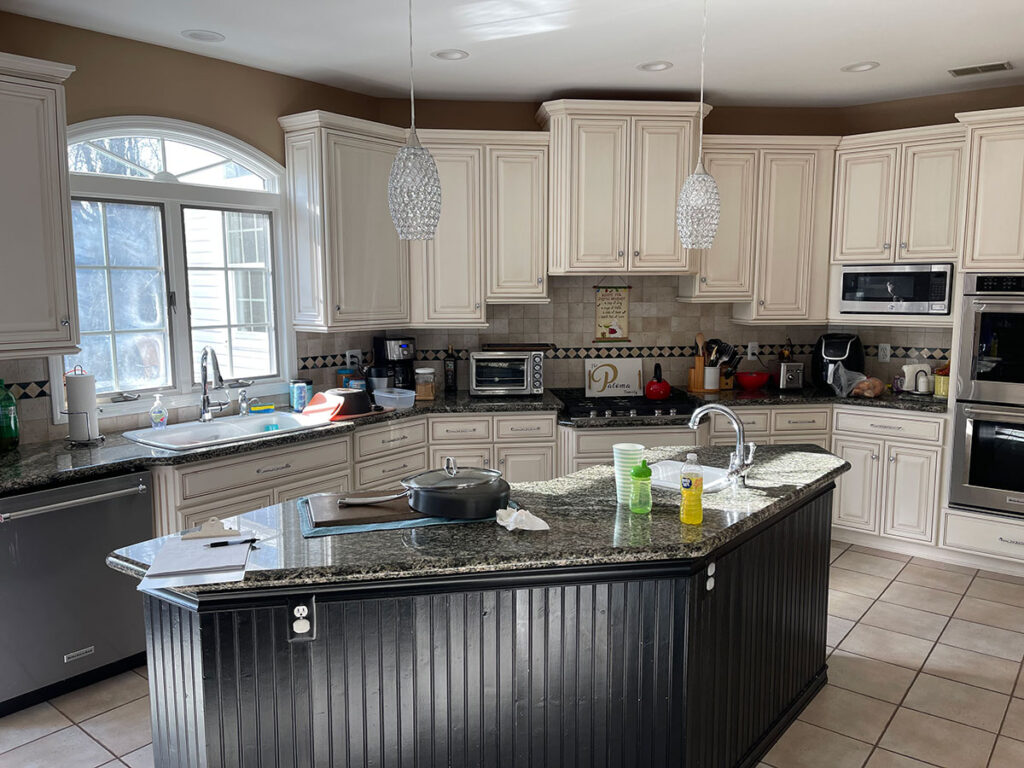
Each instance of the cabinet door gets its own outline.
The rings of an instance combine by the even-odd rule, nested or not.
[[[429,241],[415,241],[412,247],[412,282],[415,287],[412,302],[413,326],[434,325],[481,325],[485,322],[482,213],[483,152],[481,146],[443,145],[430,147],[437,165],[442,191],[442,210],[435,238]]]
[[[493,462],[492,451],[492,446],[488,444],[479,446],[443,446],[430,448],[430,467],[435,468],[444,467],[446,457],[453,457],[459,467],[479,467],[490,468]]]
[[[838,152],[833,230],[833,262],[887,262],[893,260],[894,203],[897,185],[899,147],[894,146],[876,150]]]
[[[497,461],[497,468],[509,483],[551,480],[554,476],[555,452],[554,445],[503,446],[498,444],[495,449],[495,454]]]
[[[680,188],[690,171],[692,135],[692,124],[688,122],[635,118],[632,125],[633,145],[631,164],[632,183],[631,198],[629,270],[641,272],[683,272],[689,268],[689,251],[681,246],[676,223],[676,207]]]
[[[897,260],[921,260],[950,259],[958,256],[961,249],[961,186],[963,141],[911,144],[904,145],[902,161],[902,184],[896,255]]]
[[[1024,265],[1024,125],[977,128],[971,131],[969,191],[964,267],[974,269],[1021,269]]]
[[[387,206],[387,185],[391,166],[397,150],[393,144],[377,140],[357,138],[342,134],[328,133],[326,139],[327,184],[325,222],[327,249],[326,273],[331,286],[332,324],[338,327],[384,327],[409,322],[409,260],[407,243],[399,240]]]
[[[63,90],[60,86],[38,86],[24,80],[0,78],[0,168],[0,231],[4,240],[3,286],[0,290],[0,357],[11,357],[24,353],[45,354],[73,350],[78,341],[77,305],[72,302],[75,295],[64,133]]]
[[[879,522],[878,508],[879,504],[880,472],[879,466],[882,449],[882,441],[837,437],[833,441],[832,452],[849,463],[852,468],[836,480],[837,489],[834,497],[833,512],[833,524],[840,527],[877,533]]]
[[[929,542],[933,541],[935,533],[935,518],[937,507],[939,449],[886,443],[885,495],[883,533],[887,535]]]
[[[208,505],[191,508],[187,508],[181,512],[182,518],[181,530],[196,527],[213,517],[223,520],[241,514],[269,506],[275,503],[272,491],[268,490],[237,497],[232,500],[215,502]],[[157,535],[167,535],[178,531],[158,531]]]
[[[571,138],[570,241],[569,270],[579,272],[619,272],[626,271],[628,166],[628,144],[629,118],[571,118],[570,123]]]
[[[757,188],[757,152],[753,150],[732,151],[716,150],[704,152],[705,169],[714,177],[718,185],[721,201],[721,211],[719,228],[712,249],[699,251],[699,268],[694,292],[695,296],[721,300],[750,300],[753,296],[753,255],[756,223],[755,219]]]
[[[351,476],[349,472],[339,472],[304,479],[277,486],[274,490],[274,503],[279,504],[313,494],[320,493],[337,493],[343,491],[351,490]]]
[[[754,314],[756,318],[803,319],[809,316],[811,286],[810,281],[814,216],[815,152],[764,152],[762,159],[759,228],[757,254],[757,303]]]
[[[546,299],[547,211],[547,147],[526,148],[488,147],[486,182],[487,221],[486,226],[488,251],[487,302],[505,302]]]

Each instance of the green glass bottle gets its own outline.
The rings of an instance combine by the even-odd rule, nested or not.
[[[0,453],[8,451],[17,447],[19,442],[19,426],[16,403],[15,399],[7,389],[2,379],[0,379],[0,419]]]

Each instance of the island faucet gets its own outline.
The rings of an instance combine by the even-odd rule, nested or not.
[[[214,380],[214,389],[225,389],[225,384],[221,374],[215,350],[210,346],[204,346],[200,356],[200,373],[202,389],[199,418],[199,422],[210,422],[213,418],[213,413],[222,411],[231,405],[229,400],[211,402],[209,394],[208,365],[208,360],[212,362],[212,368]]]
[[[752,465],[756,447],[754,443],[746,444],[743,423],[733,410],[725,406],[715,403],[699,406],[691,415],[689,425],[690,429],[696,429],[704,415],[711,413],[720,413],[730,421],[736,433],[736,449],[731,453],[729,470],[727,475],[733,485],[745,485],[745,477]]]

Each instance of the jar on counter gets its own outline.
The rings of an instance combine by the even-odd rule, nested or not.
[[[415,369],[415,400],[431,400],[435,399],[435,373],[434,368],[424,367]]]
[[[306,380],[300,379],[292,379],[289,383],[289,403],[293,411],[302,411],[310,399],[311,394],[307,393]],[[310,389],[312,388],[310,381]]]

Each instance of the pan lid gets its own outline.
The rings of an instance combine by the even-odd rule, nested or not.
[[[445,457],[443,468],[428,470],[406,478],[401,481],[403,486],[410,489],[427,490],[448,490],[478,487],[488,484],[501,477],[501,473],[497,470],[475,467],[459,467],[454,457]]]

